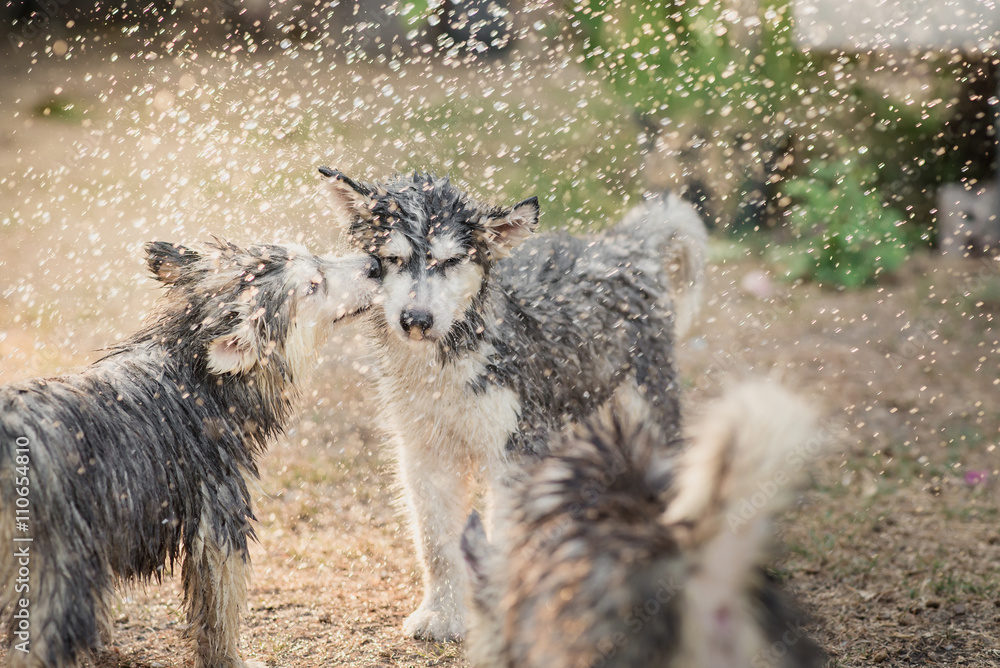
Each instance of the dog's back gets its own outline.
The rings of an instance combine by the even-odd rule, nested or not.
[[[629,211],[620,223],[600,234],[584,238],[556,232],[528,237],[510,257],[498,262],[500,290],[519,326],[504,328],[513,358],[525,364],[522,408],[528,417],[524,422],[556,428],[567,421],[583,418],[612,397],[614,390],[630,379],[643,388],[658,426],[672,437],[680,427],[679,396],[672,350],[677,335],[688,328],[700,305],[706,237],[703,224],[690,206],[674,196],[655,196]]]
[[[14,659],[24,658],[28,665],[74,665],[66,661],[82,648],[93,648],[108,632],[106,607],[116,582],[158,580],[165,565],[178,561],[183,530],[195,527],[205,504],[237,504],[249,520],[250,500],[243,477],[224,476],[223,451],[239,452],[224,445],[235,437],[222,434],[211,451],[190,406],[181,413],[179,394],[167,394],[153,381],[164,369],[140,355],[126,355],[110,364],[100,363],[77,375],[22,383],[0,388],[0,508],[0,538],[23,549],[23,559],[0,558],[0,576],[5,588],[0,601],[16,608],[19,600],[29,601],[37,642],[24,654],[15,647],[9,651]],[[203,477],[216,479],[210,490],[194,488],[198,480],[184,471],[206,469]],[[246,551],[246,528],[230,532],[234,549]],[[53,643],[40,626],[58,623],[58,643]],[[19,620],[10,616],[8,632],[17,646]],[[23,569],[22,590],[8,589]],[[121,364],[129,373],[118,373]]]
[[[566,321],[596,330],[601,325],[585,322],[595,304],[611,305],[619,315],[639,317],[649,308],[650,298],[659,302],[662,309],[672,313],[680,337],[686,331],[700,308],[707,238],[704,224],[692,206],[673,194],[653,195],[628,211],[619,222],[604,232],[585,238],[559,232],[530,236],[507,258],[498,263],[499,274],[513,289],[520,302],[538,306],[547,301],[555,303]]]
[[[118,578],[157,578],[164,564],[177,559],[182,528],[190,531],[202,514],[202,506],[241,508],[250,520],[250,495],[240,470],[255,476],[254,452],[231,422],[222,419],[228,410],[194,373],[182,374],[178,363],[154,345],[116,352],[78,374],[0,387],[0,478],[14,476],[16,443],[25,443],[30,463],[25,467],[30,483],[32,528],[35,543],[53,543],[62,552],[99,555],[101,563],[109,563]],[[233,529],[234,548],[243,551],[250,524]],[[111,541],[89,531],[120,526],[122,540]],[[0,496],[8,503],[13,485],[2,485]],[[285,418],[281,415],[264,417],[272,424]],[[213,481],[202,490],[202,480]]]

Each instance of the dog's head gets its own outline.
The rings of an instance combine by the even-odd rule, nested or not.
[[[403,340],[435,344],[443,341],[481,295],[492,265],[506,255],[537,228],[539,210],[537,198],[527,199],[511,207],[493,207],[476,202],[443,178],[417,174],[407,177],[398,177],[385,184],[371,184],[355,181],[337,171],[323,167],[324,187],[332,205],[336,221],[345,231],[354,247],[378,260],[382,267],[384,300],[382,304],[387,327]]]
[[[147,331],[185,348],[194,359],[205,359],[208,373],[237,375],[268,367],[292,378],[313,355],[313,350],[332,325],[370,308],[379,291],[379,265],[364,253],[328,259],[316,256],[297,246],[259,245],[244,248],[218,240],[199,251],[162,241],[146,244],[146,263],[156,279],[168,287],[161,314]]]

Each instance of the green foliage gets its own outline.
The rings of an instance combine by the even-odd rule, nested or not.
[[[604,75],[621,97],[641,114],[678,120],[716,114],[730,124],[740,118],[769,117],[775,108],[786,108],[801,91],[795,84],[808,62],[792,45],[791,3],[787,0],[765,0],[760,3],[756,26],[750,17],[739,15],[719,0],[701,2],[667,1],[606,3],[598,0],[568,0],[566,8],[585,66]]]
[[[879,171],[861,175],[853,165],[843,181],[820,173],[808,174],[800,183],[827,183],[831,193],[802,195],[799,210],[812,214],[838,206],[857,209],[856,213],[837,213],[828,232],[814,242],[814,251],[791,272],[846,286],[862,284],[898,265],[898,211],[883,210],[880,203],[906,204],[907,237],[899,244],[930,243],[934,185],[944,177],[935,147],[950,109],[945,103],[955,82],[941,62],[921,61],[926,71],[938,72],[921,102],[886,85],[875,73],[898,69],[893,54],[804,53],[794,44],[793,0],[765,0],[740,7],[721,0],[661,0],[606,3],[595,0],[564,0],[579,63],[602,76],[621,102],[635,109],[647,127],[661,128],[677,155],[670,180],[704,183],[713,197],[709,203],[723,226],[740,236],[743,231],[767,232],[780,228],[774,192],[783,180],[813,161],[831,162],[858,147],[866,147],[868,164],[879,165]],[[876,222],[880,231],[850,226],[867,217]],[[785,146],[792,162],[773,161]]]
[[[77,122],[83,118],[83,113],[78,103],[70,99],[63,96],[56,95],[39,101],[32,107],[32,114],[38,117],[70,122]]]
[[[790,210],[790,224],[798,239],[785,261],[786,273],[791,277],[808,277],[825,285],[852,288],[867,284],[882,274],[897,269],[908,256],[911,241],[905,237],[904,216],[896,209],[885,206],[874,187],[875,174],[865,170],[848,158],[838,163],[821,163],[808,175],[787,181],[783,187],[784,194],[794,202]]]
[[[440,0],[409,0],[402,3],[398,7],[399,14],[405,25],[412,27],[434,20],[441,8],[442,4]]]

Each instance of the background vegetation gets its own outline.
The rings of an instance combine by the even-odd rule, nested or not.
[[[722,228],[758,248],[780,243],[809,249],[810,262],[800,262],[790,275],[813,278],[827,285],[857,287],[898,266],[908,250],[934,243],[934,189],[940,182],[988,178],[991,173],[990,122],[988,105],[973,115],[966,100],[973,86],[988,93],[992,59],[914,52],[825,53],[803,51],[794,41],[794,19],[791,0],[770,0],[742,4],[744,13],[718,0],[699,2],[605,3],[594,0],[566,0],[568,32],[584,66],[602,76],[621,101],[632,108],[650,136],[649,148],[677,155],[665,184],[701,197]],[[969,141],[972,116],[979,118],[978,145]]]

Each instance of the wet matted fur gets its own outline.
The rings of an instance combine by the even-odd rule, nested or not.
[[[470,572],[472,598],[467,650],[473,668],[818,668],[825,664],[822,651],[803,633],[803,619],[763,568],[769,557],[773,520],[801,483],[816,433],[811,407],[770,382],[754,382],[735,388],[707,410],[678,466],[675,445],[664,439],[637,402],[607,411],[554,443],[551,454],[530,465],[528,477],[516,487],[511,519],[490,545],[477,515],[471,515],[461,542]]]
[[[247,546],[253,535],[250,484],[258,478],[257,460],[271,438],[283,430],[296,396],[295,385],[319,340],[333,323],[369,307],[378,287],[371,259],[361,254],[327,260],[298,249],[264,244],[245,249],[220,241],[198,251],[158,241],[146,246],[148,268],[167,288],[147,326],[80,373],[0,387],[0,595],[0,608],[6,611],[10,667],[68,668],[110,639],[109,605],[115,585],[158,580],[163,570],[181,561],[188,625],[197,668],[245,667],[238,653],[238,625],[246,604]]]
[[[553,234],[533,236],[540,212],[536,197],[507,208],[479,203],[445,179],[427,175],[398,176],[384,183],[361,183],[329,168],[321,168],[336,220],[352,245],[383,263],[382,301],[366,319],[385,424],[393,436],[404,498],[424,574],[424,599],[403,627],[408,634],[431,639],[456,639],[464,633],[464,572],[457,540],[471,505],[471,479],[482,478],[488,483],[494,517],[501,518],[502,491],[522,457],[545,453],[551,433],[593,412],[622,388],[635,388],[647,397],[655,420],[668,435],[679,430],[679,399],[672,349],[676,318],[689,322],[702,280],[704,228],[694,209],[673,196],[657,197],[643,203],[609,231],[587,237]]]

